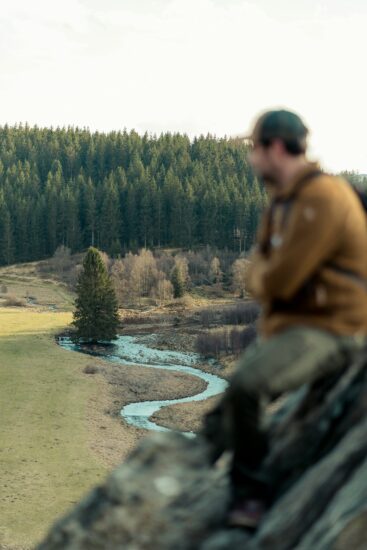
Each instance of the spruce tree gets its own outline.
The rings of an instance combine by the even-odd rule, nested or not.
[[[185,283],[184,278],[179,266],[176,264],[173,269],[171,275],[171,281],[173,288],[174,294],[174,298],[179,298],[183,296],[185,292]]]
[[[76,330],[73,340],[77,342],[93,343],[110,341],[117,338],[117,329],[119,324],[117,300],[113,286],[101,256],[99,252],[96,248],[90,247],[83,261],[83,269],[78,279],[77,288],[76,311],[75,309],[73,324]]]

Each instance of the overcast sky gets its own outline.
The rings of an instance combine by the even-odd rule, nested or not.
[[[312,131],[312,152],[329,170],[354,169],[367,174],[367,82],[366,65],[367,43],[367,0],[361,0],[104,0],[0,0],[0,124],[22,122],[44,126],[71,125],[106,131],[125,128],[156,133],[163,131],[187,132],[190,136],[211,132],[219,136],[230,135],[248,130],[255,115],[264,108],[283,106],[299,111]]]

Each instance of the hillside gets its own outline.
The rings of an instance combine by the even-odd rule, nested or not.
[[[94,133],[76,128],[43,129],[26,126],[0,127],[0,265],[37,260],[52,256],[59,245],[63,245],[75,252],[85,250],[90,244],[113,255],[143,247],[193,247],[209,245],[239,250],[249,247],[253,241],[259,214],[266,201],[264,192],[253,175],[247,160],[248,149],[243,143],[209,136],[189,140],[188,136],[177,134],[163,134],[159,136],[140,136],[135,132]]]
[[[0,306],[8,301],[15,300],[14,305],[22,305],[30,307],[40,307],[45,309],[54,310],[71,311],[73,307],[74,296],[68,287],[55,277],[41,278],[39,270],[40,265],[37,261],[32,263],[18,264],[0,268]]]

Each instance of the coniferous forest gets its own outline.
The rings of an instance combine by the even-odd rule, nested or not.
[[[265,194],[254,177],[247,161],[247,148],[242,142],[203,136],[190,140],[186,135],[164,134],[157,136],[140,135],[134,131],[129,132],[93,133],[86,129],[70,128],[45,129],[20,125],[12,127],[6,126],[0,128],[0,265],[36,260],[51,256],[59,245],[64,245],[76,253],[93,245],[113,256],[142,247],[191,247],[207,245],[241,251],[250,247],[253,241],[259,215],[265,203]]]

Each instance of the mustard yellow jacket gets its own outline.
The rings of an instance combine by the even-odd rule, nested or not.
[[[286,191],[277,195],[263,216],[258,235],[258,241],[247,276],[248,289],[263,306],[263,313],[260,322],[260,332],[266,337],[293,325],[301,325],[317,327],[342,335],[367,335],[367,217],[358,197],[348,183],[341,178],[322,173],[316,173],[316,166],[310,163],[288,187]]]

